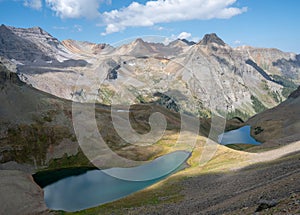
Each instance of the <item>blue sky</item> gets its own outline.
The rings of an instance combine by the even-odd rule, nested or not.
[[[167,37],[171,40],[180,37],[192,40],[199,40],[207,33],[215,32],[228,44],[232,46],[245,45],[260,47],[271,47],[278,48],[284,51],[289,51],[300,53],[300,30],[299,26],[300,20],[299,10],[300,6],[300,1],[296,0],[175,0],[138,0],[134,2],[130,0],[0,0],[0,23],[18,27],[28,27],[39,26],[61,40],[70,38],[78,40],[112,44],[130,37],[139,37],[145,35],[159,35]]]

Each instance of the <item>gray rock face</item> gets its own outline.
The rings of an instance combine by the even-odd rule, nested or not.
[[[47,208],[44,201],[43,194],[43,190],[36,184],[35,184],[31,175],[18,171],[14,171],[0,170],[0,199],[1,205],[0,210],[0,214],[18,215],[23,214],[23,215],[40,214],[47,214]]]
[[[34,62],[35,60],[39,60],[48,61],[52,58],[46,55],[40,50],[35,42],[32,42],[21,36],[19,36],[14,33],[14,29],[1,25],[0,28],[0,50],[1,56],[5,57],[8,59],[14,59],[18,61],[21,61]]]

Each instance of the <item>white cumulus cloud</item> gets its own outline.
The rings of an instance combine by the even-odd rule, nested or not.
[[[88,18],[95,18],[99,16],[100,14],[98,10],[100,6],[100,3],[102,3],[102,0],[46,0],[46,2],[47,6],[51,8],[51,10],[55,11],[57,16],[58,16],[62,18],[83,18],[81,17]]]
[[[106,32],[103,34],[108,34],[121,31],[129,27],[153,26],[158,23],[165,23],[177,21],[194,20],[205,20],[217,18],[220,19],[227,19],[243,13],[247,11],[247,7],[240,8],[231,6],[238,0],[152,0],[142,4],[133,1],[128,7],[103,13],[103,21],[106,26]]]
[[[191,33],[185,32],[181,32],[178,36],[179,39],[188,39],[193,35]]]
[[[24,6],[29,7],[36,10],[40,10],[42,7],[42,0],[24,0]]]

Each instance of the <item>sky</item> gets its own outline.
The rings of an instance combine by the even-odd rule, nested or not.
[[[196,42],[202,38],[206,33],[215,33],[228,44],[234,47],[244,45],[248,45],[257,47],[276,48],[286,51],[300,53],[300,30],[299,26],[300,20],[300,1],[296,0],[137,0],[133,1],[129,0],[0,0],[0,24],[25,28],[39,26],[60,40],[69,39],[99,43],[116,44],[125,39],[142,37],[146,35],[152,35],[163,36],[165,42],[173,40],[178,38],[192,40]]]

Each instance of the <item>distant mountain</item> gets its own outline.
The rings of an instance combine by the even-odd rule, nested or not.
[[[173,43],[171,43],[167,46],[162,43],[145,42],[143,39],[139,38],[128,44],[123,45],[119,47],[118,47],[114,53],[116,55],[125,55],[137,57],[161,57],[170,58],[176,56],[180,54],[185,50],[182,46],[177,46]],[[187,44],[182,45],[187,47]]]
[[[61,42],[40,28],[21,29],[2,25],[0,29],[0,56],[5,65],[15,69],[21,79],[36,88],[62,98],[84,102],[89,102],[95,98],[99,103],[110,104],[112,95],[118,95],[121,89],[124,93],[127,89],[138,98],[135,102],[153,102],[158,99],[155,95],[166,94],[177,103],[178,111],[204,116],[209,116],[211,107],[220,113],[229,110],[229,116],[238,115],[248,116],[275,106],[287,98],[290,93],[300,84],[300,56],[293,53],[286,53],[276,49],[255,48],[246,46],[233,48],[228,45],[214,33],[205,35],[199,43],[195,44],[186,40],[176,40],[168,44],[147,42],[141,39],[136,40],[118,47],[113,47],[107,44],[96,44],[71,40]],[[75,86],[79,77],[86,78],[85,85]],[[119,103],[124,103],[125,97],[114,97]],[[96,74],[99,78],[95,79]]]
[[[167,46],[168,47],[178,50],[178,53],[185,53],[188,49],[192,48],[190,47],[194,45],[197,44],[191,41],[189,41],[185,39],[178,39],[176,40],[175,40],[169,43]]]
[[[91,55],[108,54],[115,50],[114,49],[114,48],[108,44],[93,44],[95,43],[77,41],[69,39],[70,40],[66,40],[62,41],[62,44],[71,52],[75,54],[87,55],[87,56]]]
[[[179,39],[175,40],[169,43],[168,46],[172,47],[174,46],[185,47],[195,45],[196,43],[192,41],[189,41],[185,39]]]
[[[153,45],[144,41],[140,38],[139,38],[128,44],[123,45],[118,48],[117,49],[115,53],[119,55],[128,55],[132,56],[139,57],[147,56],[157,54],[155,47],[151,46]]]

